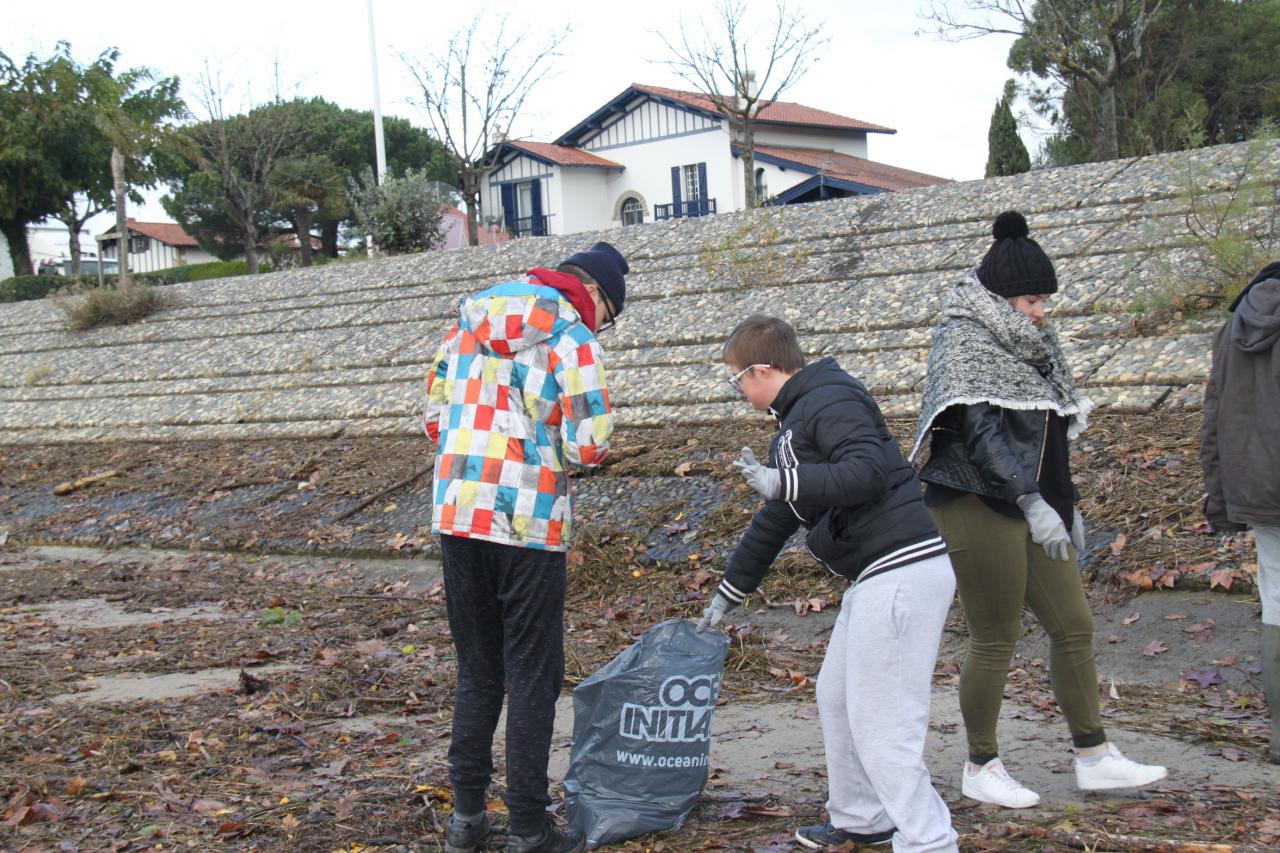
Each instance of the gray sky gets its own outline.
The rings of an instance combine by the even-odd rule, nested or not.
[[[267,99],[274,90],[277,64],[286,95],[321,96],[353,109],[373,106],[365,0],[301,4],[255,0],[224,0],[215,4],[162,0],[130,0],[118,25],[112,7],[95,0],[52,0],[7,4],[0,48],[16,60],[32,50],[46,56],[57,40],[69,41],[77,58],[87,62],[109,45],[121,49],[121,67],[145,65],[162,74],[180,76],[188,101],[196,112],[194,84],[205,65],[218,70],[229,88],[228,106],[239,107]],[[991,37],[962,43],[946,43],[923,31],[928,25],[918,14],[920,0],[792,0],[811,20],[823,22],[832,42],[812,69],[784,98],[897,129],[897,135],[871,135],[868,154],[874,160],[954,179],[981,178],[985,166],[989,117],[1009,72],[1004,62],[1011,39]],[[508,13],[509,25],[525,29],[533,40],[568,23],[572,30],[550,75],[531,96],[511,135],[549,142],[634,82],[689,89],[660,62],[668,54],[656,32],[675,38],[682,18],[690,24],[713,9],[711,0],[644,0],[636,3],[572,0],[493,0],[483,6],[494,19]],[[426,56],[441,50],[449,32],[468,24],[478,4],[419,0],[374,0],[383,111],[426,127],[426,116],[408,103],[415,90],[400,55]],[[143,220],[169,219],[157,202],[130,213]],[[773,3],[753,0],[752,14],[769,13]],[[1039,141],[1026,130],[1023,137],[1034,154]]]

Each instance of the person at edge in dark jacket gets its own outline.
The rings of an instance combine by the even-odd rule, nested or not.
[[[746,447],[736,462],[749,484],[765,498],[729,559],[723,580],[698,625],[699,632],[717,624],[757,588],[785,542],[802,525],[808,528],[807,545],[815,557],[849,582],[817,681],[817,700],[827,762],[829,823],[799,828],[795,840],[809,848],[841,848],[848,842],[892,845],[896,853],[957,852],[957,839],[947,807],[933,787],[923,756],[930,709],[931,681],[945,619],[954,594],[954,575],[942,540],[922,501],[919,483],[867,389],[828,358],[806,365],[793,328],[781,319],[755,314],[737,326],[722,350],[730,384],[758,410],[772,413],[780,425],[763,466]]]
[[[1205,390],[1200,455],[1207,494],[1204,510],[1207,519],[1219,532],[1240,532],[1250,525],[1255,532],[1259,591],[1262,607],[1262,663],[1264,687],[1271,718],[1269,761],[1280,765],[1280,443],[1275,434],[1280,421],[1280,260],[1264,267],[1229,307],[1233,314],[1219,329],[1214,340],[1212,368]]]
[[[1059,288],[1052,261],[1032,238],[1023,215],[1013,210],[999,215],[992,226],[995,240],[978,267],[953,286],[944,302],[928,359],[923,400],[912,459],[929,438],[931,453],[919,476],[926,484],[926,499],[949,550],[970,635],[960,680],[960,701],[970,756],[962,771],[962,793],[972,798],[1014,809],[1034,806],[1041,798],[1009,775],[999,755],[996,725],[1024,606],[1029,607],[1049,635],[1052,690],[1073,737],[1076,783],[1084,791],[1142,787],[1166,777],[1166,768],[1133,763],[1108,741],[1100,718],[1098,682],[1092,646],[1092,622],[1076,560],[1085,543],[1085,530],[1069,468],[1069,442],[1085,428],[1092,402],[1078,392],[1056,337],[1043,318],[1047,300]]]
[[[433,358],[428,374],[424,430],[436,444],[432,529],[440,535],[447,615],[458,664],[448,765],[455,803],[443,846],[447,853],[469,853],[484,845],[490,830],[486,794],[493,768],[492,739],[506,696],[506,774],[509,823],[507,853],[580,853],[587,844],[582,833],[561,830],[550,821],[547,771],[554,717],[564,673],[563,626],[568,548],[571,541],[572,507],[567,465],[598,466],[608,451],[613,422],[598,336],[624,308],[626,260],[611,244],[601,242],[566,259],[556,270],[540,268],[461,300],[457,319]]]

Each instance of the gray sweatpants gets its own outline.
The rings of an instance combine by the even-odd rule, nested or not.
[[[1257,553],[1258,583],[1262,605],[1262,622],[1267,625],[1280,626],[1280,526],[1254,526]]]
[[[932,676],[942,631],[955,588],[953,568],[945,555],[883,573],[847,590],[817,682],[817,699],[828,769],[829,798],[827,804],[832,825],[851,832],[874,833],[897,827],[893,842],[894,853],[917,853],[959,850],[947,807],[934,789],[923,756],[929,720]]]

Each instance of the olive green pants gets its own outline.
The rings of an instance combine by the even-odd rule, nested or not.
[[[1026,521],[1009,518],[989,509],[977,496],[970,495],[930,509],[949,550],[970,635],[960,683],[960,705],[966,728],[971,762],[982,765],[999,754],[996,727],[1011,658],[1021,631],[1022,608],[1028,607],[1046,631],[1051,641],[1050,672],[1054,697],[1065,716],[1076,747],[1096,746],[1107,742],[1099,714],[1098,683],[1092,646],[1092,622],[1073,548],[1069,560],[1053,560],[1031,538]]]

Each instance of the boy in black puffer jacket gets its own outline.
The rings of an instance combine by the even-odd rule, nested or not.
[[[919,483],[867,389],[828,358],[806,365],[793,328],[781,319],[753,314],[736,328],[724,346],[723,361],[731,373],[730,384],[758,410],[769,411],[780,423],[765,465],[758,464],[748,447],[737,462],[749,484],[766,499],[729,559],[724,579],[699,624],[699,631],[713,626],[754,591],[788,538],[804,524],[810,551],[832,571],[850,580],[817,682],[817,697],[828,767],[830,823],[800,828],[795,839],[809,848],[839,847],[846,843],[893,843],[895,853],[958,850],[948,810],[934,789],[922,756],[929,718],[931,680],[942,630],[954,591],[954,576],[945,546],[922,500]]]

